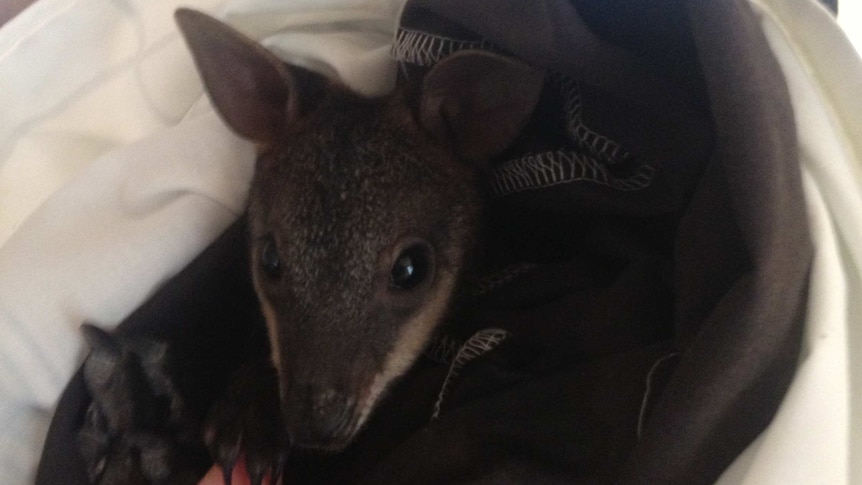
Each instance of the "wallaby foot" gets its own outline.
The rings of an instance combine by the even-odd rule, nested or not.
[[[204,427],[204,439],[214,461],[223,468],[226,485],[230,483],[233,469],[239,458],[244,454],[250,480],[253,485],[260,484],[266,475],[270,474],[270,483],[276,483],[286,462],[290,443],[284,427],[280,409],[276,371],[268,361],[256,360],[245,364],[234,374],[223,397],[217,401],[210,412]]]

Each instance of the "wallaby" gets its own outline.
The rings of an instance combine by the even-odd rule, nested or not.
[[[414,88],[402,88],[377,99],[361,96],[339,82],[282,61],[256,43],[222,23],[199,12],[181,8],[175,15],[215,109],[234,132],[256,144],[258,154],[247,208],[253,281],[267,325],[271,362],[278,380],[276,398],[290,446],[331,451],[343,449],[356,435],[389,387],[410,368],[446,317],[476,240],[481,206],[479,176],[488,161],[505,150],[523,130],[537,102],[544,82],[544,71],[500,55],[478,51],[458,52],[437,63]],[[249,442],[258,438],[235,428],[248,422],[222,411],[223,429],[210,429],[208,439],[218,461],[229,471],[241,448],[246,451],[249,471],[259,477],[270,467],[278,466],[278,452],[259,459],[249,449],[264,446]]]

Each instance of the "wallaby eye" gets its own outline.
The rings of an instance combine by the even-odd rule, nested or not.
[[[402,251],[396,259],[392,267],[390,275],[390,287],[395,289],[406,290],[414,289],[422,283],[428,278],[430,270],[430,258],[429,249],[425,246],[420,244],[416,244]]]
[[[260,255],[260,264],[263,271],[269,278],[277,278],[281,273],[281,261],[275,241],[271,236],[264,239]]]

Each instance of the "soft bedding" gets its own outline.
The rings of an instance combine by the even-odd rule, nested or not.
[[[0,31],[0,483],[31,483],[43,436],[58,396],[83,357],[78,325],[87,319],[109,327],[119,322],[215,238],[241,213],[251,168],[252,148],[228,133],[204,100],[191,64],[170,17],[179,4],[211,11],[265,43],[282,57],[341,76],[350,86],[370,94],[388,90],[396,72],[388,52],[402,2],[396,1],[135,1],[118,4],[95,0],[42,0]],[[862,82],[860,61],[823,10],[806,0],[788,2],[763,0],[755,3],[761,25],[785,75],[795,113],[810,226],[815,245],[805,336],[797,374],[773,423],[722,478],[723,483],[851,482],[862,477],[862,457],[858,448],[860,419],[858,358],[850,350],[859,344],[862,310],[854,296],[862,293],[862,234],[858,222],[862,209],[862,179],[860,166],[862,113],[854,100]]]

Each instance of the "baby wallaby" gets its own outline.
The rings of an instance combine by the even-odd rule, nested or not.
[[[247,207],[254,283],[266,321],[284,426],[294,446],[334,451],[344,448],[361,428],[389,386],[408,370],[445,317],[475,241],[481,204],[478,176],[490,158],[504,151],[521,132],[536,105],[544,80],[544,72],[500,55],[477,51],[455,53],[435,65],[415,89],[398,89],[388,96],[369,98],[357,94],[339,82],[283,62],[256,43],[218,21],[200,13],[183,9],[175,13],[208,93],[221,117],[237,134],[256,143],[258,156]]]

